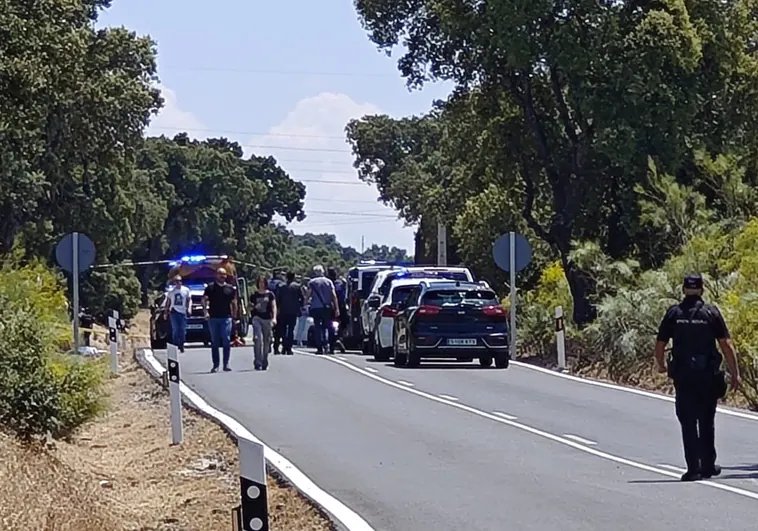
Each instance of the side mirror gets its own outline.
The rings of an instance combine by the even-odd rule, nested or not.
[[[380,298],[376,297],[370,297],[367,302],[370,309],[378,309],[380,305]]]

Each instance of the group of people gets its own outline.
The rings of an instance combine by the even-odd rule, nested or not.
[[[268,357],[273,348],[274,354],[293,355],[293,346],[306,346],[308,339],[308,317],[313,318],[317,354],[334,353],[339,341],[339,330],[343,330],[346,316],[346,284],[333,267],[326,270],[319,264],[313,267],[313,276],[298,283],[295,273],[275,272],[274,277],[270,282],[265,275],[259,276],[256,282],[256,291],[250,295],[250,311],[252,318],[255,370],[267,370],[269,363]],[[233,318],[238,315],[237,287],[227,282],[227,273],[222,267],[216,271],[216,280],[206,287],[202,300],[204,316],[207,322],[211,344],[212,372],[217,372],[220,367],[229,372],[233,331]],[[166,308],[166,316],[171,324],[173,342],[183,353],[186,333],[186,321],[190,304],[190,293],[179,276],[173,279]],[[340,323],[336,330],[332,323],[336,320]]]
[[[298,282],[293,272],[286,273],[276,272],[274,278],[269,282],[265,276],[260,276],[257,281],[257,292],[251,295],[250,304],[252,318],[255,359],[254,364],[255,370],[266,370],[268,366],[268,356],[272,349],[274,354],[280,354],[293,355],[293,345],[304,346],[308,340],[308,317],[313,319],[317,354],[333,353],[339,341],[338,333],[333,325],[334,320],[343,320],[346,313],[345,301],[346,287],[344,279],[338,278],[336,270],[332,268],[325,270],[323,266],[317,264],[313,269],[313,276]],[[344,326],[337,326],[338,330],[342,330]]]

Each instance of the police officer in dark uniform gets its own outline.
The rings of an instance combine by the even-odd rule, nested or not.
[[[674,383],[676,395],[676,412],[681,428],[687,470],[681,481],[692,481],[719,476],[722,468],[716,464],[715,435],[715,417],[718,399],[725,397],[727,390],[725,374],[721,369],[722,358],[716,346],[717,342],[724,354],[731,378],[731,389],[736,390],[739,385],[739,373],[736,358],[728,330],[722,315],[716,307],[703,301],[703,280],[700,274],[691,274],[684,279],[683,289],[684,297],[680,303],[669,308],[660,325],[655,350],[655,358],[659,372],[668,374]],[[664,360],[665,348],[671,338],[672,350],[667,369]]]

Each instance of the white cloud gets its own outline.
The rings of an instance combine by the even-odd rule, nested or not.
[[[164,105],[157,116],[153,117],[148,127],[146,132],[148,136],[159,136],[164,135],[170,138],[181,132],[187,132],[191,138],[205,139],[208,135],[202,134],[202,130],[207,128],[192,112],[186,111],[181,108],[178,101],[176,92],[161,84],[157,84],[157,88],[161,91],[164,101]]]
[[[395,211],[377,201],[378,193],[374,187],[361,183],[352,165],[353,160],[346,142],[344,128],[351,119],[382,112],[376,105],[358,103],[345,94],[324,92],[314,96],[300,100],[281,122],[269,130],[267,136],[254,138],[245,149],[247,154],[272,155],[292,178],[303,182],[307,188],[305,207],[307,218],[303,223],[295,223],[290,226],[295,232],[334,233],[342,245],[352,246],[360,250],[362,237],[367,248],[374,243],[404,248],[412,254],[414,229],[397,220]],[[349,184],[323,183],[312,181],[337,181]]]

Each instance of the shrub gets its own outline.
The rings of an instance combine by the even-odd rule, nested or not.
[[[55,437],[63,437],[102,410],[102,384],[105,373],[103,362],[60,354],[61,331],[66,329],[65,297],[58,277],[38,263],[21,268],[4,267],[0,279],[0,425],[16,432],[21,438],[30,439],[50,434]]]

